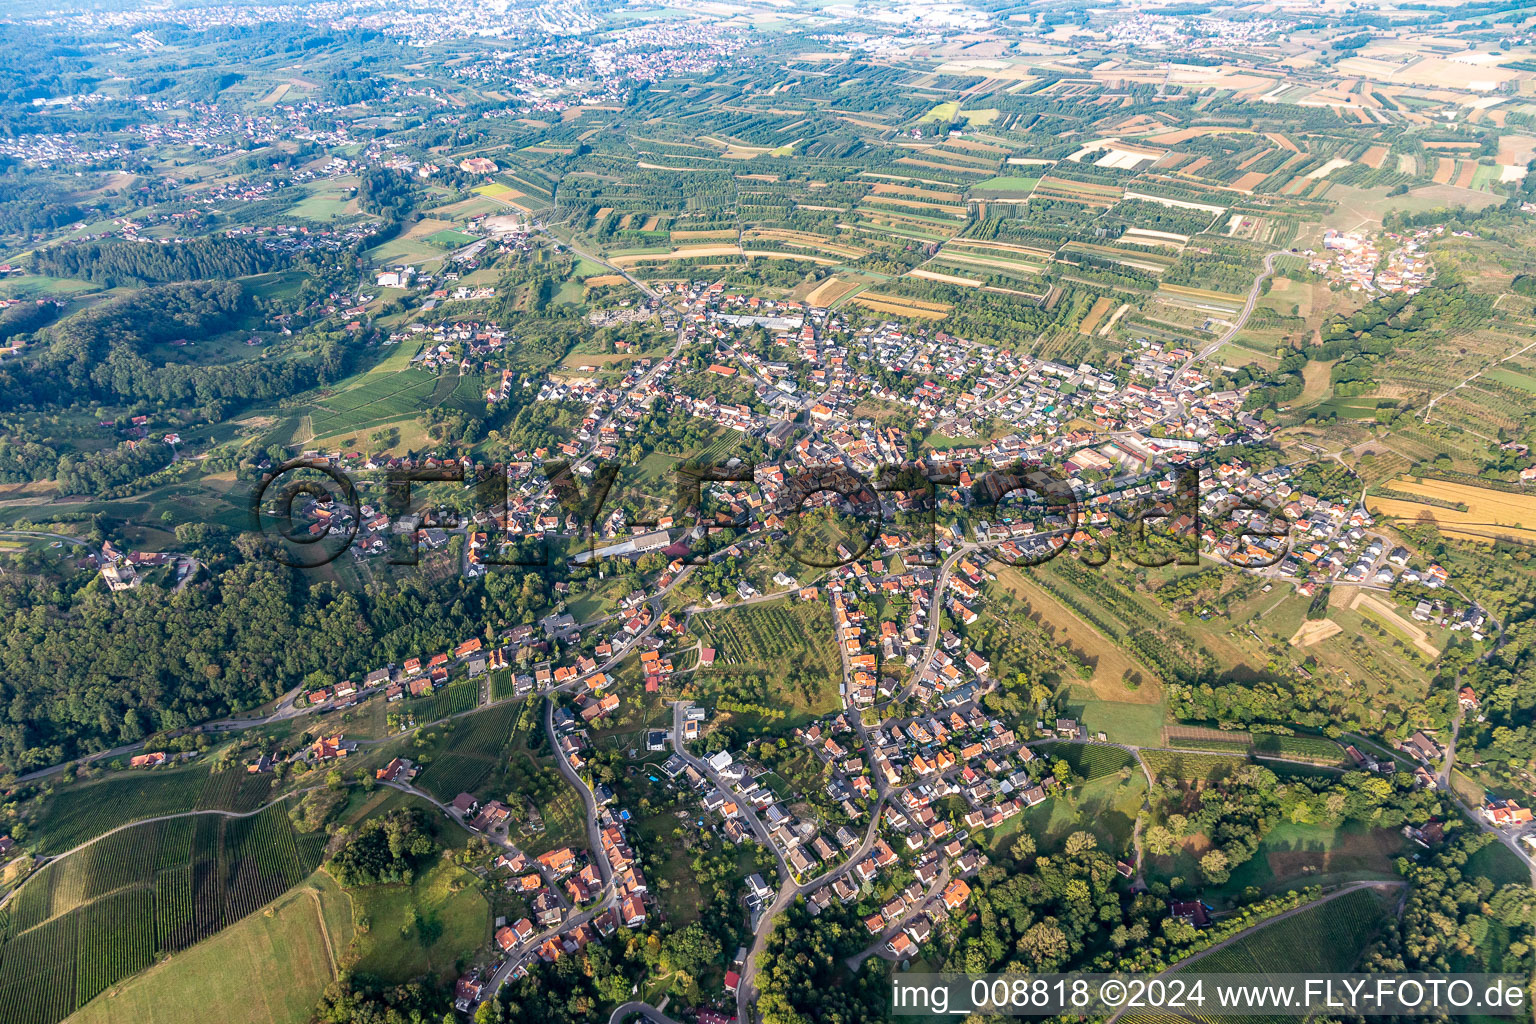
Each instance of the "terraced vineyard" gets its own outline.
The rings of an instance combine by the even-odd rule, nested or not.
[[[1217,974],[1240,974],[1253,984],[1262,985],[1268,975],[1339,973],[1352,969],[1379,929],[1385,915],[1381,896],[1373,889],[1360,889],[1305,909],[1272,924],[1257,928],[1175,973],[1187,977]],[[1127,1024],[1170,1024],[1170,1019],[1201,1024],[1208,1021],[1235,1022],[1239,1024],[1281,1024],[1298,1018],[1272,1015],[1209,1016],[1187,1009],[1177,1016],[1165,1014],[1127,1014],[1120,1019]]]
[[[1039,756],[1050,758],[1060,758],[1084,781],[1092,781],[1114,774],[1135,763],[1135,757],[1131,752],[1116,746],[1104,744],[1082,744],[1060,743],[1056,744],[1042,744],[1034,749]]]
[[[201,814],[131,827],[107,837],[41,869],[21,886],[5,909],[0,928],[0,1016],[8,1024],[55,1024],[111,985],[149,966],[155,958],[183,949],[260,908],[313,872],[322,859],[324,834],[294,832],[284,805],[275,805],[248,817]]]
[[[450,801],[460,792],[475,792],[496,767],[523,705],[518,703],[499,705],[460,720],[446,746],[422,772],[416,783],[441,800]]]
[[[54,856],[130,821],[194,810],[252,811],[272,798],[274,778],[268,774],[249,775],[242,771],[211,772],[206,766],[126,773],[60,791],[52,799],[45,827],[37,839],[38,852]]]

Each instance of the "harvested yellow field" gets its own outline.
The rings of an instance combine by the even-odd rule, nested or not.
[[[583,279],[583,283],[588,287],[611,286],[617,286],[625,284],[626,280],[622,275],[610,274],[598,275]]]
[[[1430,520],[1446,535],[1490,543],[1500,539],[1536,543],[1536,494],[1511,493],[1465,484],[1435,480],[1416,482],[1410,477],[1393,480],[1388,486],[1393,490],[1466,506],[1466,511],[1418,503],[1407,499],[1370,497],[1368,503],[1374,511],[1411,521]]]
[[[949,304],[865,292],[851,301],[874,311],[915,318],[942,319],[948,315],[952,308]]]
[[[1514,135],[1507,135],[1500,138],[1497,159],[1499,163],[1508,165],[1525,164],[1536,158],[1536,139],[1524,136]]]
[[[859,282],[839,278],[834,276],[821,283],[807,297],[807,302],[810,306],[824,308],[830,307],[836,301],[859,287]]]
[[[682,241],[698,241],[714,239],[736,238],[737,231],[730,229],[719,229],[715,230],[670,230],[670,240],[675,242]]]
[[[1297,647],[1311,646],[1342,632],[1342,627],[1331,619],[1307,620],[1300,626],[1289,641],[1290,646]]]
[[[695,245],[675,248],[668,252],[657,252],[635,253],[612,257],[609,262],[617,266],[628,266],[647,261],[670,260],[716,256],[736,256],[741,254],[741,248],[736,245]]]
[[[982,284],[980,280],[935,272],[920,268],[910,270],[908,276],[938,281],[965,287],[978,287]]]
[[[785,229],[752,229],[743,233],[743,240],[749,242],[755,239],[778,241],[805,247],[849,259],[856,259],[868,254],[868,249],[844,243],[836,242],[826,237],[809,233]]]
[[[1230,294],[1210,290],[1178,285],[1160,284],[1158,291],[1186,299],[1201,300],[1223,306],[1231,306],[1235,308],[1241,305],[1241,300]]]
[[[1099,296],[1088,314],[1080,324],[1078,330],[1078,334],[1086,336],[1091,335],[1102,319],[1108,312],[1112,304],[1113,300],[1105,296]]]

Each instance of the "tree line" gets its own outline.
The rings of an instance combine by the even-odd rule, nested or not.
[[[109,287],[242,277],[271,271],[286,265],[286,257],[253,239],[224,236],[212,236],[182,241],[154,242],[110,239],[51,246],[34,253],[30,260],[30,269],[37,274],[61,278],[76,278]]]

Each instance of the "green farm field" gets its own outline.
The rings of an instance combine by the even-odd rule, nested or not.
[[[317,872],[296,888],[217,935],[158,964],[143,973],[108,989],[66,1020],[71,1024],[112,1024],[129,1020],[147,1024],[200,1024],[211,1019],[227,1024],[303,1024],[311,1019],[316,1001],[341,966],[340,961],[352,939],[354,926],[350,899],[325,872]]]
[[[0,956],[0,1018],[20,1024],[54,1024],[111,987],[150,966],[158,958],[190,947],[248,916],[310,875],[320,862],[324,837],[321,833],[296,834],[283,807],[271,807],[253,815],[235,817],[206,813],[141,824],[115,833],[43,868],[25,881],[7,907]]]
[[[473,952],[489,940],[491,923],[489,906],[467,871],[445,861],[422,873],[411,885],[373,885],[352,892],[355,915],[369,919],[370,928],[355,939],[356,969],[376,976],[387,983],[403,983],[425,972],[443,983],[455,977],[458,958]]]

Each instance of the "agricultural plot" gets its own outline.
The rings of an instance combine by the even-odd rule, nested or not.
[[[374,373],[362,379],[354,386],[336,394],[323,397],[315,407],[310,417],[315,436],[324,437],[360,429],[372,424],[413,416],[427,407],[440,382],[438,376],[414,369],[395,373]]]
[[[148,817],[203,809],[245,812],[254,810],[272,797],[272,776],[230,771],[211,773],[205,766],[152,772],[127,773],[59,790],[53,798],[37,842],[39,852],[54,856],[129,822]]]
[[[1344,972],[1354,966],[1386,917],[1381,896],[1373,889],[1359,889],[1320,903],[1272,923],[1251,930],[1236,941],[1182,969],[1179,973],[1198,974],[1237,973],[1252,976],[1255,984],[1262,984],[1266,975]],[[1201,1022],[1212,1019],[1190,1012],[1190,1019]],[[1260,1018],[1218,1017],[1214,1019],[1252,1021]]]
[[[795,719],[815,717],[840,707],[838,688],[842,673],[828,609],[820,603],[792,603],[787,599],[708,614],[699,620],[701,638],[719,651],[715,669],[691,677],[690,686],[708,685],[717,675],[726,681],[722,700],[760,705],[747,713],[790,715]],[[743,675],[761,676],[762,686],[755,692],[747,685],[740,685]]]
[[[996,585],[989,587],[991,600],[998,602],[999,614],[1008,619],[1028,621],[1041,630],[1048,645],[1067,656],[1074,665],[1080,664],[1088,668],[1087,687],[1098,697],[1110,700],[1154,704],[1161,700],[1161,685],[1152,674],[1122,653],[1116,645],[1105,643],[1103,636],[1093,625],[1036,582],[1038,574],[1025,574],[1013,568],[995,564],[989,567],[997,576]]]
[[[1038,755],[1052,759],[1059,758],[1067,763],[1074,773],[1084,782],[1091,782],[1117,773],[1136,764],[1135,755],[1121,747],[1104,744],[1047,743],[1034,748]]]
[[[1267,756],[1290,758],[1312,761],[1316,763],[1337,765],[1346,763],[1347,758],[1343,749],[1336,741],[1323,737],[1300,735],[1264,735],[1253,738],[1253,746],[1256,753]]]
[[[1536,495],[1500,491],[1473,485],[1430,479],[1417,482],[1410,476],[1391,481],[1388,487],[1397,494],[1422,496],[1431,500],[1422,504],[1409,498],[1368,496],[1368,506],[1373,510],[1409,522],[1430,521],[1446,536],[1486,543],[1498,541],[1536,542]]]
[[[1245,755],[1212,753],[1193,753],[1169,750],[1143,750],[1140,754],[1142,762],[1155,779],[1173,778],[1186,781],[1211,780],[1227,775],[1249,762]]]
[[[460,720],[446,745],[423,770],[418,780],[418,785],[444,802],[450,801],[460,792],[476,793],[500,761],[503,748],[511,736],[513,724],[522,710],[520,705],[507,704],[491,708]]]
[[[1282,891],[1294,885],[1297,878],[1306,878],[1309,884],[1336,884],[1395,878],[1394,861],[1404,848],[1404,837],[1395,829],[1372,828],[1362,823],[1354,822],[1338,826],[1279,822],[1265,834],[1252,858],[1234,870],[1226,890],[1234,892],[1253,886],[1267,892]]]
[[[424,724],[437,721],[472,710],[480,703],[481,683],[477,680],[461,679],[451,683],[429,696],[407,700],[404,709],[410,713],[415,723]]]
[[[307,1020],[326,985],[336,977],[337,957],[350,941],[353,929],[350,900],[324,873],[316,873],[305,883],[274,902],[269,913],[251,915],[145,973],[112,986],[70,1018],[71,1024],[112,1024],[129,1020],[145,1024],[190,1024],[213,1019],[225,1024],[295,1024]],[[264,998],[250,999],[252,992],[261,992]]]
[[[368,251],[368,258],[381,265],[391,265],[399,263],[440,263],[444,250],[429,240],[431,236],[454,227],[451,222],[432,218],[424,218],[414,224],[404,233],[379,245]]]
[[[953,308],[949,303],[920,300],[865,291],[854,297],[851,301],[856,304],[879,313],[884,313],[907,318],[941,320],[945,318]]]
[[[239,920],[300,882],[320,864],[324,835],[294,833],[284,807],[275,806],[241,819],[206,814],[145,824],[115,834],[46,867],[28,879],[14,897],[0,950],[0,1018],[25,1024],[54,1024],[117,982],[147,967],[155,958],[188,947]]]
[[[1027,277],[1041,273],[1048,267],[1055,251],[1010,243],[986,241],[964,238],[951,239],[939,250],[936,260],[982,274],[1001,273]]]

